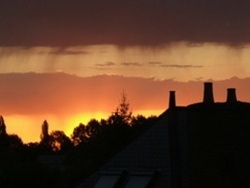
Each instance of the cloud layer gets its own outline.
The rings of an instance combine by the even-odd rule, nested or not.
[[[78,113],[101,112],[111,113],[115,109],[119,102],[121,93],[123,90],[127,93],[129,101],[134,111],[153,110],[165,110],[168,106],[168,91],[175,90],[177,94],[177,105],[186,105],[202,101],[203,85],[203,81],[183,82],[179,82],[171,80],[156,80],[152,78],[127,77],[119,76],[107,76],[79,77],[63,73],[45,74],[27,73],[25,74],[0,74],[0,114],[5,115],[33,115],[52,114],[64,116],[70,115]],[[250,91],[249,86],[250,78],[243,79],[233,78],[232,79],[220,81],[214,81],[214,91],[216,101],[226,101],[226,89],[233,87],[237,88],[239,101],[250,101]]]
[[[107,118],[116,108],[119,103],[123,89],[126,93],[134,115],[138,114],[149,115],[158,115],[168,108],[168,99],[170,90],[176,90],[176,103],[180,106],[202,101],[203,87],[203,81],[183,82],[179,82],[171,80],[158,80],[151,78],[112,76],[107,75],[87,77],[80,77],[63,73],[45,74],[30,73],[22,74],[0,74],[0,115],[4,116],[6,121],[8,133],[14,133],[20,135],[25,142],[38,141],[41,129],[40,125],[46,118],[50,124],[50,130],[64,130],[69,136],[72,132],[73,128],[83,121],[87,123],[92,118]],[[234,87],[237,88],[237,96],[240,101],[250,101],[250,90],[249,86],[250,78],[241,79],[237,78],[231,78],[231,79],[219,81],[214,81],[214,91],[215,101],[226,101],[226,89]]]
[[[0,3],[0,18],[1,22],[0,29],[1,30],[0,41],[0,46],[63,46],[82,45],[105,44],[114,44],[122,46],[133,45],[156,45],[167,44],[172,42],[185,41],[198,43],[209,42],[224,43],[232,45],[239,45],[250,42],[250,24],[249,20],[250,16],[250,1],[246,0],[222,0],[218,1],[196,0],[187,1],[181,0],[176,1],[172,0],[119,0],[84,0],[80,1],[74,0],[45,0],[41,1],[29,0],[18,1],[14,0],[2,0]]]

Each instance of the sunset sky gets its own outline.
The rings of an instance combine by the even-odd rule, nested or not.
[[[215,97],[216,101],[225,101],[226,89],[233,86],[237,89],[238,99],[244,101],[250,101],[250,91],[249,87],[250,75],[250,2],[246,0],[222,0],[218,1],[198,0],[91,0],[24,0],[20,1],[12,0],[0,0],[0,114],[4,116],[7,126],[8,133],[18,134],[24,142],[39,141],[39,137],[43,120],[47,119],[51,130],[63,130],[68,136],[80,122],[86,123],[92,118],[107,118],[119,103],[120,96],[123,91],[126,93],[134,114],[152,115],[159,115],[168,107],[168,90],[177,90],[177,104],[184,105],[201,101],[202,97],[203,82],[209,80],[214,82]]]

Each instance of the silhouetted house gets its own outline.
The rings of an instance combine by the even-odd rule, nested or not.
[[[175,95],[174,91],[170,91],[169,108],[159,116],[157,123],[144,133],[131,144],[114,157],[97,172],[92,175],[77,187],[86,187],[105,188],[114,187],[137,188],[152,187],[156,188],[160,187],[171,188],[220,188],[237,187],[244,188],[250,187],[250,103],[241,102],[237,100],[236,94],[236,90],[233,88],[228,89],[228,94],[226,98],[226,102],[220,103],[214,102],[212,82],[204,83],[204,97],[202,102],[183,107],[176,106]]]

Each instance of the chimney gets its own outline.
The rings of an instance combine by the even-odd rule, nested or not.
[[[227,103],[233,103],[237,102],[236,91],[236,89],[234,88],[228,88],[227,91]]]
[[[176,107],[175,95],[175,91],[170,91],[169,94],[169,107],[170,109]]]
[[[213,104],[214,103],[213,90],[213,86],[212,82],[205,82],[204,85],[204,94],[203,103],[209,104]]]

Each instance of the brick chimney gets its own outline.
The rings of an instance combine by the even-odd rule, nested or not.
[[[228,88],[227,91],[227,103],[233,103],[237,102],[236,91],[236,89],[234,88]]]
[[[170,91],[169,94],[169,107],[170,109],[176,107],[175,93],[175,91]]]
[[[213,86],[212,82],[205,82],[204,85],[204,94],[203,103],[209,104],[213,104],[214,103],[213,90]]]

